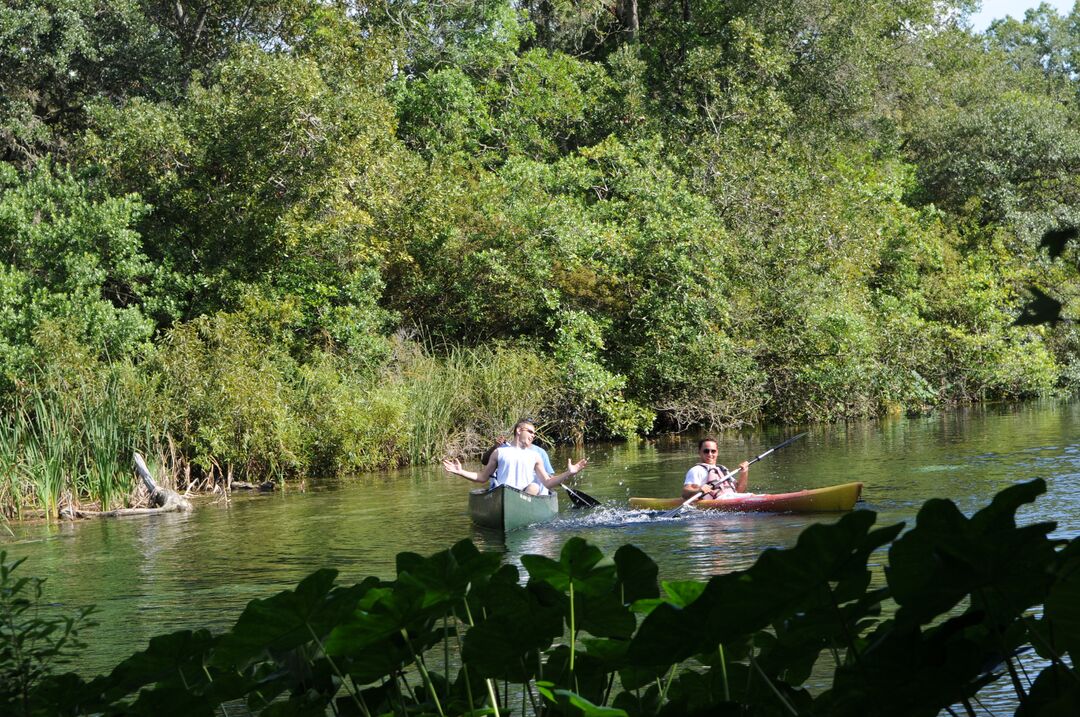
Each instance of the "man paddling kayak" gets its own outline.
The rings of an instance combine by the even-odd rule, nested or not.
[[[729,470],[722,465],[717,465],[718,443],[713,437],[707,437],[698,442],[699,463],[690,468],[685,477],[682,493],[683,499],[688,499],[702,493],[701,499],[710,500],[721,496],[746,492],[748,484],[748,472],[749,460],[738,465],[739,473],[728,476]]]
[[[477,483],[485,483],[496,473],[496,485],[506,484],[532,495],[544,495],[567,479],[581,471],[589,463],[586,457],[575,463],[568,460],[567,472],[552,476],[545,469],[542,459],[538,453],[531,449],[535,433],[535,425],[529,420],[519,420],[514,427],[514,436],[509,445],[501,446],[493,451],[487,462],[479,472],[464,470],[459,459],[444,459],[443,466],[448,473],[460,476]]]

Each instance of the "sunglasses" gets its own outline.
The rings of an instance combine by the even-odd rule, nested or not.
[[[714,454],[718,453],[718,449],[711,449],[703,448],[700,452],[707,454]]]

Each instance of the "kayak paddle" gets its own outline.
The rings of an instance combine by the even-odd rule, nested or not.
[[[786,446],[803,437],[808,434],[805,432],[788,439],[748,461],[748,465],[755,463],[775,451]],[[698,500],[704,495],[704,491],[699,491],[677,507],[663,513],[662,518],[672,517],[677,514],[684,508],[692,504]],[[735,469],[721,478],[720,483],[735,474]]]

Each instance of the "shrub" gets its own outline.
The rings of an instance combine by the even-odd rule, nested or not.
[[[33,705],[42,703],[41,689],[56,666],[69,664],[85,645],[80,638],[81,631],[96,625],[90,618],[94,608],[80,608],[70,615],[44,615],[42,599],[44,579],[12,576],[26,558],[8,562],[6,551],[0,551],[0,704],[5,714],[28,715],[36,713]]]
[[[166,417],[169,429],[185,457],[203,473],[261,478],[267,475],[280,477],[303,468],[300,422],[292,411],[295,390],[289,380],[294,367],[290,358],[277,346],[255,337],[242,314],[221,313],[172,327],[146,369],[152,374],[161,374],[156,412]]]
[[[405,415],[407,409],[405,390],[397,383],[384,383],[350,374],[334,356],[326,354],[299,369],[297,408],[304,427],[303,443],[308,469],[318,475],[333,475],[399,466],[405,463],[409,437]]]

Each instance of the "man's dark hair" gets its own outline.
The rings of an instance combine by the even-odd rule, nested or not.
[[[712,442],[718,444],[718,442],[716,438],[710,436],[701,439],[698,443],[698,450],[700,451],[706,442]]]

